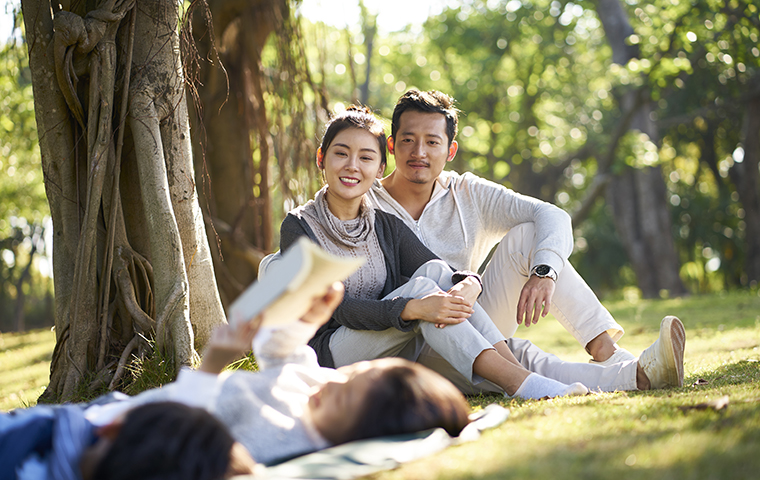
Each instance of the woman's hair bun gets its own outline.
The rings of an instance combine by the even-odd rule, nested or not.
[[[346,111],[353,111],[361,113],[369,114],[373,114],[372,110],[367,106],[362,105],[350,104],[346,109]]]

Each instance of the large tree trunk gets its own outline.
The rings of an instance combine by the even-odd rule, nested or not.
[[[155,338],[158,348],[174,358],[176,367],[189,363],[208,338],[213,327],[224,320],[196,194],[178,39],[178,3],[166,0],[142,2],[135,8],[135,0],[102,0],[95,10],[75,1],[69,12],[46,0],[22,0],[27,36],[45,183],[54,229],[54,264],[56,303],[56,346],[51,366],[51,380],[42,401],[67,401],[84,391],[116,387],[132,354],[145,355],[151,349],[144,339]]]
[[[606,191],[606,196],[613,209],[616,227],[635,272],[640,289],[645,297],[657,297],[663,289],[675,295],[688,293],[679,275],[680,264],[672,234],[672,226],[666,196],[666,187],[659,167],[646,167],[642,169],[625,169],[623,173],[613,177]],[[621,65],[638,56],[638,49],[625,41],[634,32],[619,0],[597,0],[597,11],[613,52],[613,61]],[[621,110],[626,114],[632,108],[636,109],[631,120],[630,128],[647,134],[654,143],[658,141],[656,127],[650,117],[650,106],[648,101],[641,102],[637,101],[638,92],[631,90],[623,94],[621,101]]]

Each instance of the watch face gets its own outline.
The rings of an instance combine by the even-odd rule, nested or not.
[[[544,276],[548,275],[550,271],[550,267],[547,265],[538,265],[535,269],[535,273],[539,276]]]

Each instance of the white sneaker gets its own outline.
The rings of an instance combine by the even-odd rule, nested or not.
[[[657,389],[683,386],[683,357],[685,345],[685,332],[683,324],[676,316],[666,316],[661,323],[659,338],[649,347],[642,352],[638,362],[649,379],[652,389]]]
[[[607,360],[603,361],[596,361],[592,359],[588,361],[590,363],[603,366],[610,366],[617,363],[621,363],[627,361],[636,360],[636,357],[632,353],[627,350],[623,348],[618,347],[613,354]]]

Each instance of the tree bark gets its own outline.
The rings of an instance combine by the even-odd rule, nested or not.
[[[622,174],[613,177],[606,191],[607,200],[612,206],[617,230],[636,274],[639,287],[646,298],[657,297],[664,289],[674,296],[688,293],[679,275],[680,264],[672,234],[672,226],[666,196],[666,187],[659,167],[646,167],[642,169],[625,168]],[[619,0],[597,0],[597,11],[613,52],[613,62],[624,65],[638,56],[638,48],[627,43],[627,38],[634,33],[626,13]],[[659,141],[655,124],[650,118],[651,105],[648,101],[638,102],[636,90],[628,90],[621,99],[621,110],[625,114],[635,108],[630,128],[646,133],[653,142]]]
[[[214,260],[222,298],[225,303],[231,302],[249,284],[257,278],[259,261],[273,249],[271,179],[272,162],[275,153],[269,128],[264,93],[268,91],[264,72],[261,67],[261,53],[270,34],[282,28],[284,19],[290,14],[285,0],[260,0],[249,2],[229,0],[212,0],[207,3],[213,15],[213,23],[209,24],[204,12],[193,12],[192,24],[193,34],[200,58],[211,59],[211,64],[203,62],[197,72],[197,83],[205,87],[197,91],[200,108],[194,118],[196,159],[202,176],[199,180],[203,205],[208,207],[208,235],[217,240],[211,243],[215,250]]]
[[[209,338],[211,329],[224,320],[195,188],[178,37],[178,4],[169,1],[141,2],[137,9],[134,0],[103,0],[95,10],[76,2],[68,12],[46,0],[22,0],[45,184],[53,221],[56,310],[56,345],[51,366],[51,382],[40,401],[64,401],[80,399],[83,391],[93,392],[105,384],[115,389],[134,348],[141,357],[150,350],[142,339],[156,336],[156,346],[174,359],[176,368],[191,361],[197,348]]]

